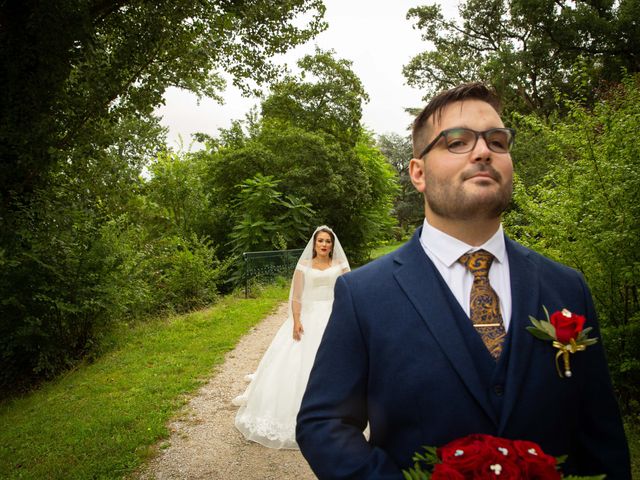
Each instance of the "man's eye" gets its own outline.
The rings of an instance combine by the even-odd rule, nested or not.
[[[498,135],[490,137],[489,136],[488,142],[489,144],[497,149],[503,150],[507,150],[508,148],[508,142],[509,144],[507,137],[503,135]]]
[[[448,141],[448,147],[451,148],[457,148],[464,147],[468,145],[468,141],[464,139],[456,138],[457,139],[452,139]]]

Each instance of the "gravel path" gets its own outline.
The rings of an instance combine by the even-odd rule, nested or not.
[[[170,438],[158,446],[159,454],[149,462],[138,475],[138,479],[261,479],[314,479],[315,477],[298,450],[274,450],[246,440],[234,427],[234,419],[237,408],[230,403],[232,399],[243,392],[247,385],[244,375],[255,371],[262,356],[286,316],[286,302],[279,308],[243,337],[235,349],[227,354],[224,362],[217,370],[214,376],[189,402],[179,416],[170,423]]]

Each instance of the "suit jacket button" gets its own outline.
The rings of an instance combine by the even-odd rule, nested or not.
[[[504,386],[501,384],[497,384],[493,386],[493,392],[494,392],[496,396],[502,396],[504,393]]]

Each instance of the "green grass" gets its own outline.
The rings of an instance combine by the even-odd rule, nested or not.
[[[371,253],[371,258],[374,259],[392,252],[394,251],[406,242],[402,241],[398,241],[400,242],[395,242],[380,246],[373,249]]]
[[[117,346],[90,365],[84,365],[28,395],[4,402],[0,408],[0,478],[43,479],[91,479],[120,478],[132,472],[153,450],[153,445],[167,436],[167,422],[203,382],[208,379],[227,351],[233,348],[241,336],[287,298],[288,285],[265,287],[256,298],[226,297],[212,308],[190,314],[154,320],[120,332],[117,337]]]

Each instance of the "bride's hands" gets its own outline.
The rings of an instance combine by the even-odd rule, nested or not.
[[[299,321],[295,321],[294,319],[293,332],[293,339],[296,341],[300,341],[301,337],[301,336],[304,332],[304,330],[301,322]]]

